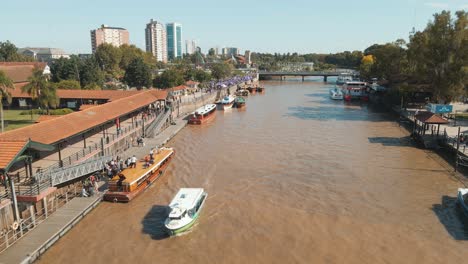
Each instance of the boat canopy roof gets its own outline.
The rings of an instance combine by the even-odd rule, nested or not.
[[[215,108],[216,108],[216,105],[214,104],[209,104],[205,105],[199,108],[195,111],[195,113],[201,115],[205,114],[209,112]]]
[[[181,215],[185,210],[193,209],[204,192],[204,188],[181,188],[173,199],[169,205],[172,209],[170,215],[170,217],[178,217],[176,216],[172,216],[172,215],[174,211],[174,215],[179,214]],[[175,208],[179,208],[176,211]]]

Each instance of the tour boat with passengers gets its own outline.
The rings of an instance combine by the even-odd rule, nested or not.
[[[465,217],[468,217],[468,188],[460,188],[458,189],[457,202]]]
[[[347,81],[342,87],[342,91],[344,96],[344,100],[346,101],[350,101],[354,99],[359,99],[359,100],[367,102],[369,99],[369,95],[367,89],[367,84],[366,82],[358,81]]]
[[[213,119],[215,116],[216,109],[216,105],[214,104],[208,104],[199,108],[194,112],[190,115],[188,122],[190,124],[201,124]]]
[[[226,110],[232,108],[233,104],[234,104],[235,96],[232,95],[228,95],[222,98],[218,103],[220,110]]]
[[[195,222],[199,216],[202,208],[207,198],[207,193],[201,188],[181,188],[173,199],[169,205],[170,210],[169,215],[165,221],[165,227],[167,231],[170,235],[175,235],[183,232],[189,229]]]
[[[128,167],[111,179],[108,183],[108,190],[104,196],[104,200],[115,202],[128,202],[145,189],[162,175],[169,164],[175,152],[172,148],[161,147],[154,155],[152,164],[145,161],[137,161],[135,168]]]
[[[336,88],[330,89],[329,94],[330,92],[330,95],[331,99],[336,100],[343,100],[343,94],[341,90],[335,87]]]

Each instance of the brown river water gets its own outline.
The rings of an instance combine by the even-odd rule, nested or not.
[[[102,203],[42,256],[38,263],[463,263],[468,259],[468,229],[455,205],[456,189],[462,185],[451,173],[451,167],[433,153],[414,147],[408,139],[408,132],[398,126],[390,116],[365,105],[345,103],[329,99],[328,90],[331,86],[318,81],[305,81],[263,82],[267,93],[248,97],[246,110],[217,111],[214,122],[203,126],[187,126],[168,145],[174,147],[177,152],[165,175],[129,204]],[[187,234],[169,238],[164,235],[162,223],[166,215],[165,208],[180,187],[204,187],[209,195],[197,224]]]

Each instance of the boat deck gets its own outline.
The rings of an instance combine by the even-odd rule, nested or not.
[[[145,163],[144,158],[141,159],[137,161],[136,168],[127,168],[123,170],[121,174],[123,174],[126,179],[122,182],[130,184],[140,178],[148,172],[155,168],[157,168],[159,164],[173,153],[173,149],[170,149],[164,148],[159,150],[159,153],[154,155],[154,163],[147,168],[145,168]],[[117,175],[112,178],[112,181],[117,181],[119,180],[119,176]]]

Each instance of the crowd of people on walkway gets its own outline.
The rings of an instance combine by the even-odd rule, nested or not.
[[[100,177],[98,175],[94,175],[94,174],[83,180],[82,181],[82,187],[81,196],[84,197],[88,197],[96,195],[99,191],[99,188],[98,181],[100,181]]]

